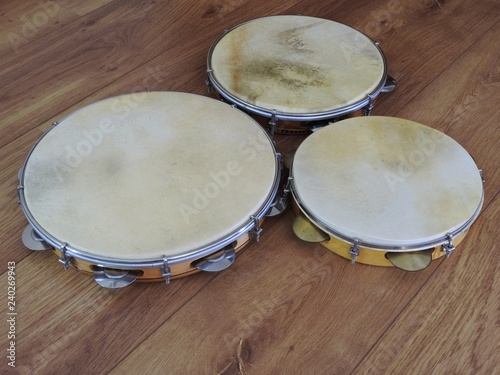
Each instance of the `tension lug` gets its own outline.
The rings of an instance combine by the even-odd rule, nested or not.
[[[170,284],[171,272],[171,270],[167,259],[166,256],[163,256],[163,264],[161,267],[162,276],[165,280],[166,284]]]
[[[58,261],[63,264],[64,269],[65,271],[72,265],[71,258],[71,257],[67,255],[67,251],[66,246],[67,248],[67,243],[64,243],[60,250],[61,254],[61,256]]]
[[[455,249],[455,247],[452,242],[453,238],[451,234],[449,233],[447,233],[447,242],[445,242],[442,246],[442,247],[441,251],[446,252],[446,258],[448,258]]]
[[[250,230],[249,234],[251,238],[253,238],[258,242],[260,238],[260,236],[262,232],[262,228],[260,228],[259,224],[259,220],[257,217],[253,216],[251,216],[251,218],[254,222],[254,226],[252,230]]]
[[[356,238],[353,242],[353,243],[349,250],[349,254],[351,255],[351,262],[353,265],[356,261],[357,257],[358,257],[360,252],[359,245],[359,240],[357,239]]]

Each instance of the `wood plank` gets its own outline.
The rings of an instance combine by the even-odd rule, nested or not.
[[[413,374],[500,374],[500,345],[498,339],[500,328],[499,316],[500,306],[500,291],[499,266],[496,260],[500,249],[497,241],[498,227],[500,220],[500,196],[498,195],[475,224],[477,230],[472,231],[466,239],[466,248],[454,255],[446,262],[439,269],[377,343],[352,374],[395,374],[407,372],[409,368]]]
[[[104,0],[81,3],[73,0],[47,0],[33,4],[26,2],[4,1],[0,7],[0,56],[13,51],[17,53],[21,47],[36,40],[42,36],[55,31],[78,18],[91,12],[109,3],[113,0]]]
[[[72,11],[80,16],[83,16],[94,11],[99,8],[113,1],[114,0],[101,0],[87,1],[83,2],[76,0],[57,0],[56,3],[63,7]]]
[[[59,2],[51,1],[32,2],[7,0],[0,3],[0,57],[9,53],[13,53],[18,54],[23,46],[34,42],[43,36],[58,30],[79,17],[76,13],[60,6]]]
[[[374,114],[394,115],[398,113],[411,99],[417,95],[428,85],[434,85],[434,80],[466,50],[498,21],[498,14],[500,14],[500,4],[495,0],[483,2],[479,8],[476,3],[464,0],[449,2],[428,0],[417,4],[393,2],[396,10],[392,12],[381,5],[377,10],[372,12],[359,23],[360,30],[371,31],[370,36],[379,41],[388,61],[389,72],[398,80],[398,89],[390,95],[382,97],[377,103],[374,110]]]
[[[292,215],[289,211],[286,216],[273,227],[271,232],[265,233],[258,246],[244,253],[235,265],[221,274],[138,347],[110,373],[124,374],[141,370],[151,374],[161,373],[167,367],[172,374],[191,373],[218,373],[230,364],[226,373],[237,373],[236,354],[239,340],[244,339],[242,356],[249,373],[264,374],[286,373],[343,374],[349,373],[435,270],[441,261],[434,262],[431,267],[420,273],[406,273],[393,268],[354,265],[318,245],[301,242],[291,232]],[[193,361],[186,360],[185,353],[190,353],[191,348],[196,348]],[[163,347],[164,355],[158,356],[155,347]],[[280,238],[280,247],[276,247],[276,238]],[[208,326],[211,334],[203,334]],[[174,336],[176,340],[164,340]]]

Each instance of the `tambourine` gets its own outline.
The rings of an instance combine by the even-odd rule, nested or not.
[[[69,115],[51,127],[32,148],[19,174],[20,184],[18,190],[21,206],[29,223],[22,237],[25,245],[32,250],[53,249],[66,269],[71,266],[93,274],[99,285],[112,288],[125,286],[135,281],[157,281],[186,276],[198,271],[220,271],[231,265],[239,251],[253,239],[259,239],[261,222],[274,208],[280,176],[280,159],[266,131],[250,117],[231,106],[214,99],[192,94],[169,92],[146,92],[112,97],[89,105]]]
[[[452,253],[479,214],[483,201],[483,184],[481,172],[468,152],[450,137],[434,129],[408,120],[389,117],[368,116],[347,119],[322,128],[308,137],[296,151],[290,165],[289,189],[292,193],[297,216],[293,225],[295,234],[304,241],[319,242],[335,253],[354,262],[383,266],[394,266],[409,271],[418,271],[428,266],[432,260]]]

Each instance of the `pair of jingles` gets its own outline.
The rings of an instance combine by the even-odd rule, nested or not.
[[[432,260],[451,253],[477,217],[483,202],[483,178],[472,157],[453,139],[429,127],[399,118],[368,116],[378,95],[393,90],[396,83],[387,73],[385,57],[377,44],[355,29],[332,21],[304,16],[275,16],[252,20],[228,30],[213,43],[208,56],[208,86],[220,100],[187,93],[165,92],[146,92],[113,97],[88,105],[54,124],[33,147],[19,174],[19,202],[29,222],[22,236],[24,244],[32,250],[52,249],[66,269],[71,266],[93,274],[98,284],[110,288],[124,287],[135,281],[167,280],[201,271],[221,271],[233,263],[238,252],[253,239],[259,240],[263,218],[283,212],[290,196],[296,216],[293,227],[298,237],[306,241],[318,242],[339,255],[357,262],[414,271],[424,269]],[[272,139],[274,133],[311,133],[294,153],[282,159]],[[281,192],[281,177],[287,169],[289,174]],[[267,131],[257,123],[264,121]]]

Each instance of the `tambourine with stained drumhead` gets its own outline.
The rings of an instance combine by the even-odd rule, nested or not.
[[[335,253],[356,262],[382,266],[394,266],[411,272],[425,268],[432,260],[451,253],[479,214],[483,201],[483,188],[482,175],[471,156],[456,141],[435,129],[410,121],[396,118],[371,116],[346,119],[321,129],[309,136],[297,149],[290,167],[289,187],[294,199],[296,217],[293,228],[298,237],[306,241],[319,242]]]
[[[220,97],[259,119],[263,125],[269,124],[272,131],[288,134],[306,134],[314,127],[349,116],[369,114],[378,95],[382,92],[393,91],[397,82],[387,74],[386,60],[379,46],[364,34],[346,25],[325,19],[305,16],[286,16],[282,15],[255,19],[238,25],[226,31],[213,43],[208,55],[207,84]]]
[[[136,280],[143,281],[169,280],[199,271],[220,271],[233,264],[235,253],[261,234],[260,224],[266,214],[273,209],[280,175],[280,160],[266,131],[246,114],[220,101],[192,94],[168,92],[150,92],[118,96],[93,103],[67,116],[43,135],[31,150],[19,174],[20,184],[18,190],[21,206],[29,222],[23,236],[24,245],[33,250],[54,249],[66,269],[70,265],[92,274],[100,285],[113,288],[125,286]]]

